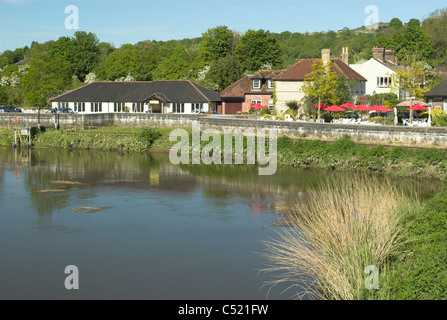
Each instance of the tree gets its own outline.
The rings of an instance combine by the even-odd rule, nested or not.
[[[267,31],[261,29],[257,31],[249,30],[240,38],[240,42],[236,47],[235,54],[241,63],[243,70],[255,72],[262,67],[269,66],[273,68],[281,67],[282,63],[282,54],[281,49],[275,37]]]
[[[178,44],[173,50],[173,51],[160,60],[156,69],[154,72],[154,79],[174,80],[187,78],[189,71],[189,65],[187,61],[187,54],[185,49],[182,45]]]
[[[219,58],[224,57],[228,54],[231,54],[234,50],[234,39],[233,32],[229,30],[227,26],[220,26],[213,28],[209,29],[204,33],[202,35],[202,39],[199,52],[201,56],[204,63],[209,65],[213,62],[216,62]]]
[[[402,31],[395,34],[390,41],[390,46],[397,48],[396,51],[396,55],[401,65],[410,64],[412,61],[417,60],[429,61],[432,57],[433,53],[432,45],[432,41],[429,35],[424,32],[422,28],[418,25],[414,24],[409,26]]]
[[[422,26],[423,30],[429,35],[433,42],[434,58],[438,60],[438,63],[447,63],[447,8],[443,9],[439,9],[431,13],[427,19],[423,21]]]
[[[328,61],[325,65],[321,59],[315,59],[313,66],[313,71],[307,75],[303,85],[302,84],[302,89],[307,99],[313,103],[321,103],[329,105],[338,104],[340,100],[337,93],[340,82],[336,74],[332,68],[332,61]],[[318,121],[321,117],[320,108],[318,108]]]
[[[101,52],[99,46],[99,41],[97,37],[94,33],[88,33],[84,31],[76,31],[72,38],[64,36],[58,39],[51,48],[51,52],[56,52],[66,60],[70,67],[71,73],[76,75],[81,81],[85,81],[85,76],[91,72],[96,67],[100,60],[101,56]]]
[[[155,48],[149,48],[138,51],[137,47],[131,44],[124,44],[117,50],[109,54],[105,59],[95,70],[96,75],[99,79],[106,80],[114,80],[127,77],[130,72],[136,81],[140,81],[153,80],[153,72],[157,65],[157,53]]]
[[[41,108],[47,106],[49,97],[51,99],[51,92],[64,90],[70,85],[72,80],[69,65],[61,55],[56,52],[50,53],[50,44],[44,44],[34,48],[33,54],[29,64],[29,68],[27,72],[22,78],[20,85],[23,90],[25,100],[33,107]]]
[[[393,18],[390,22],[388,26],[396,29],[400,29],[403,25],[402,21],[401,20],[397,18]]]
[[[410,66],[400,70],[396,70],[394,74],[391,75],[391,90],[396,93],[404,93],[404,98],[408,97],[411,101],[414,99],[423,99],[423,94],[428,89],[423,87],[425,75],[422,66],[420,62],[413,62]],[[410,111],[410,123],[413,119],[413,111]]]
[[[240,64],[237,58],[233,55],[230,54],[223,57],[221,57],[215,62],[211,63],[210,67],[205,78],[205,86],[209,88],[220,92],[233,83],[240,79],[242,75],[241,68]]]

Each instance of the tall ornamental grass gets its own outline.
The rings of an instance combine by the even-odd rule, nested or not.
[[[342,300],[365,299],[388,299],[386,260],[401,244],[401,228],[400,221],[404,211],[401,205],[409,202],[409,198],[390,184],[383,178],[365,177],[356,180],[344,178],[340,180],[330,180],[323,183],[317,188],[310,192],[307,203],[298,203],[291,210],[290,224],[280,229],[276,238],[264,241],[265,251],[262,253],[269,263],[263,271],[272,272],[276,278],[266,283],[268,285],[287,285],[289,289],[294,287],[298,298]],[[372,273],[366,273],[368,265],[378,267],[378,277],[375,282]]]

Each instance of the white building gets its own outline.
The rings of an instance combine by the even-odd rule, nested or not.
[[[50,99],[52,108],[71,108],[74,112],[81,113],[177,113],[190,114],[194,113],[216,111],[217,107],[221,100],[220,94],[187,80],[161,80],[155,81],[115,82],[94,82],[86,85],[74,90]]]
[[[384,93],[389,93],[393,92],[390,87],[392,81],[391,76],[402,67],[398,65],[394,50],[389,50],[382,47],[373,47],[373,57],[369,60],[361,64],[350,64],[349,66],[357,72],[367,79],[365,86],[365,95],[370,95]],[[394,92],[400,97],[402,97],[403,93]]]

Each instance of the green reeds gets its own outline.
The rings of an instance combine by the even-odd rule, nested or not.
[[[307,203],[296,204],[290,211],[290,224],[278,230],[278,237],[264,242],[265,250],[262,254],[270,264],[262,271],[271,272],[278,277],[274,280],[268,281],[266,285],[288,284],[288,288],[297,287],[296,294],[298,298],[327,299],[341,299],[345,300],[360,299],[384,299],[388,298],[387,275],[387,259],[400,245],[402,204],[409,203],[409,198],[382,178],[366,176],[360,179],[353,180],[348,177],[323,182],[320,186],[310,192]],[[374,266],[378,268],[377,288],[371,288],[367,283],[371,274],[365,273],[367,266]]]

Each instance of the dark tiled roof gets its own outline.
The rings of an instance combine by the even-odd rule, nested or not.
[[[313,64],[316,59],[301,59],[291,67],[274,78],[274,80],[291,81],[304,81],[308,74],[312,73],[313,69]],[[333,69],[336,73],[338,75],[344,74],[348,79],[363,81],[368,81],[366,79],[339,59],[333,59]]]
[[[429,91],[424,94],[424,96],[429,97],[447,97],[447,80],[445,80],[438,85],[434,87]]]
[[[271,94],[274,92],[271,90],[267,90],[267,81],[264,82],[260,90],[253,90],[252,83],[252,79],[259,79],[263,80],[272,79],[279,74],[285,70],[259,70],[256,74],[252,75],[248,75],[243,77],[225,89],[221,93],[221,97],[224,98],[235,97],[240,98],[244,98],[245,94],[255,93],[259,94]]]
[[[160,80],[156,81],[126,82],[94,82],[59,96],[53,98],[49,101],[58,102],[143,102],[153,97],[157,97],[166,102],[189,102],[196,103],[217,102],[221,101],[219,93],[213,91],[187,80]]]

